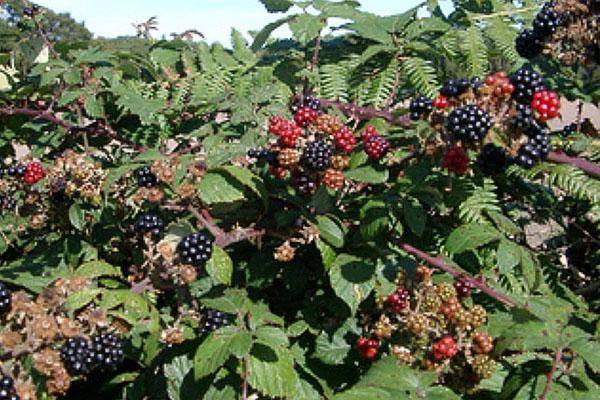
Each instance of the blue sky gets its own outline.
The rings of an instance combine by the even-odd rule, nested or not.
[[[187,29],[196,29],[203,33],[209,42],[218,41],[228,45],[231,28],[234,27],[243,33],[260,28],[281,16],[276,14],[268,14],[258,0],[35,0],[40,4],[59,12],[69,12],[77,21],[84,21],[86,26],[97,36],[111,37],[134,34],[131,23],[140,22],[157,15],[159,24],[159,35],[168,35],[173,32],[181,32]],[[361,0],[363,10],[383,15],[396,14],[418,4],[421,0]],[[289,33],[281,29],[277,34],[284,37]]]

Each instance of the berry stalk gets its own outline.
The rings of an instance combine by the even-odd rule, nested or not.
[[[594,163],[588,160],[576,157],[572,157],[568,155],[562,151],[551,151],[548,156],[548,160],[557,163],[569,164],[578,168],[591,175],[596,177],[600,177],[600,165]]]
[[[406,243],[401,243],[400,247],[408,253],[425,261],[429,264],[440,269],[456,278],[462,279],[470,284],[473,288],[477,288],[491,297],[510,307],[514,307],[527,308],[527,307],[519,304],[515,301],[507,296],[497,292],[480,280],[460,272],[451,266],[445,263],[441,258],[432,256]]]

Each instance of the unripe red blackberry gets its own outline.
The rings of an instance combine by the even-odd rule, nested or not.
[[[458,139],[468,142],[476,142],[480,141],[485,137],[492,126],[492,122],[488,113],[476,105],[471,104],[454,109],[448,116],[447,125],[448,130]]]
[[[231,325],[230,316],[220,311],[212,309],[207,309],[204,313],[201,320],[201,325],[200,329],[202,335],[207,334],[219,329],[224,326]]]
[[[95,363],[91,345],[89,341],[83,337],[80,336],[76,337],[68,338],[63,345],[60,352],[62,361],[69,374],[73,376],[86,375],[90,373],[94,367]]]
[[[162,220],[157,216],[152,214],[143,214],[137,221],[134,226],[135,231],[143,235],[143,234],[150,233],[153,240],[157,241],[161,239],[163,235],[164,224]]]
[[[439,312],[444,315],[447,319],[451,319],[454,315],[457,312],[462,309],[462,307],[460,303],[456,297],[452,297],[445,302],[440,306]]]
[[[346,153],[350,153],[354,148],[357,142],[356,138],[350,129],[344,126],[334,134],[334,138],[336,147],[340,149]]]
[[[211,258],[212,252],[213,241],[209,236],[202,232],[198,232],[187,236],[182,239],[178,246],[179,255],[183,262],[197,267],[201,267]]]
[[[2,318],[10,311],[12,299],[12,292],[4,283],[0,282],[0,318]]]
[[[294,121],[301,127],[306,127],[312,124],[316,121],[318,114],[314,109],[305,106],[301,108],[295,113],[294,117]]]
[[[372,159],[377,161],[384,157],[390,149],[390,145],[388,141],[384,138],[378,135],[367,138],[364,144],[364,149],[368,156]]]
[[[344,187],[344,176],[342,172],[338,170],[330,168],[330,169],[326,170],[323,178],[323,182],[328,188],[333,189],[338,189]]]
[[[277,158],[279,165],[285,168],[289,168],[294,166],[298,164],[300,160],[300,155],[297,150],[289,148],[281,150],[277,156]]]
[[[369,124],[361,134],[361,140],[363,143],[365,142],[371,137],[375,136],[379,136],[379,134],[377,130],[374,126],[370,125]]]
[[[135,171],[135,178],[136,176],[138,186],[144,188],[148,188],[157,186],[158,182],[158,178],[151,170],[149,166],[143,166]]]
[[[433,102],[433,106],[438,109],[443,109],[448,107],[449,106],[449,102],[447,98],[445,96],[441,95],[434,99]]]
[[[492,336],[486,333],[478,332],[473,335],[472,342],[473,349],[475,353],[481,354],[485,354],[490,353],[493,349],[493,340]]]
[[[45,177],[46,173],[41,164],[37,162],[32,162],[27,165],[24,177],[24,182],[30,185],[32,185],[36,183]]]
[[[94,367],[103,371],[110,370],[115,370],[124,361],[123,343],[121,338],[119,335],[112,333],[96,335],[91,340],[92,355],[94,362]]]
[[[433,354],[433,358],[437,361],[454,357],[458,351],[458,347],[454,339],[450,336],[446,335],[439,340],[433,343],[432,348]]]
[[[410,298],[409,292],[402,288],[398,288],[386,298],[386,303],[389,307],[393,309],[393,312],[400,313],[408,307]]]
[[[302,165],[309,170],[316,171],[323,171],[330,167],[332,163],[332,157],[333,155],[331,147],[327,142],[320,140],[308,143],[303,152],[301,158]]]
[[[361,357],[370,360],[374,359],[377,355],[379,350],[379,341],[376,339],[368,339],[361,336],[357,341],[357,349]]]
[[[531,105],[533,109],[537,112],[537,119],[544,122],[550,119],[552,119],[558,116],[561,105],[559,97],[557,93],[552,91],[543,90],[535,92]]]
[[[458,297],[461,298],[469,297],[473,288],[473,284],[470,281],[463,277],[462,277],[454,281],[454,287],[456,291]]]
[[[470,160],[467,154],[463,148],[457,146],[448,149],[445,153],[443,159],[442,163],[442,167],[453,173],[457,175],[464,175],[468,171]]]

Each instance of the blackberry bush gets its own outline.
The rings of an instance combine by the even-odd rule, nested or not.
[[[513,97],[518,103],[530,105],[536,92],[545,89],[545,83],[542,76],[528,67],[523,67],[510,77],[510,81],[514,85],[515,89],[513,93]]]

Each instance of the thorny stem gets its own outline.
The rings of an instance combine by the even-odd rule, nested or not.
[[[401,243],[400,247],[408,253],[425,261],[429,264],[440,269],[456,278],[460,278],[464,279],[474,287],[485,293],[491,297],[508,306],[511,307],[527,308],[527,306],[519,304],[507,296],[497,292],[491,288],[481,280],[477,279],[459,271],[446,263],[439,257],[434,257],[406,243]]]
[[[248,363],[249,365],[248,354],[245,354],[243,358],[243,371],[242,392],[242,397],[241,395],[242,400],[247,400],[248,384],[249,372]]]
[[[581,158],[568,156],[567,154],[562,151],[551,151],[548,156],[548,160],[556,163],[569,164],[582,170],[590,175],[597,177],[600,177],[600,165],[594,163],[585,159]]]
[[[559,363],[562,359],[563,351],[562,349],[558,349],[555,354],[552,364],[551,369],[548,373],[546,377],[546,383],[543,391],[538,400],[545,400],[547,396],[551,389],[553,378]]]

